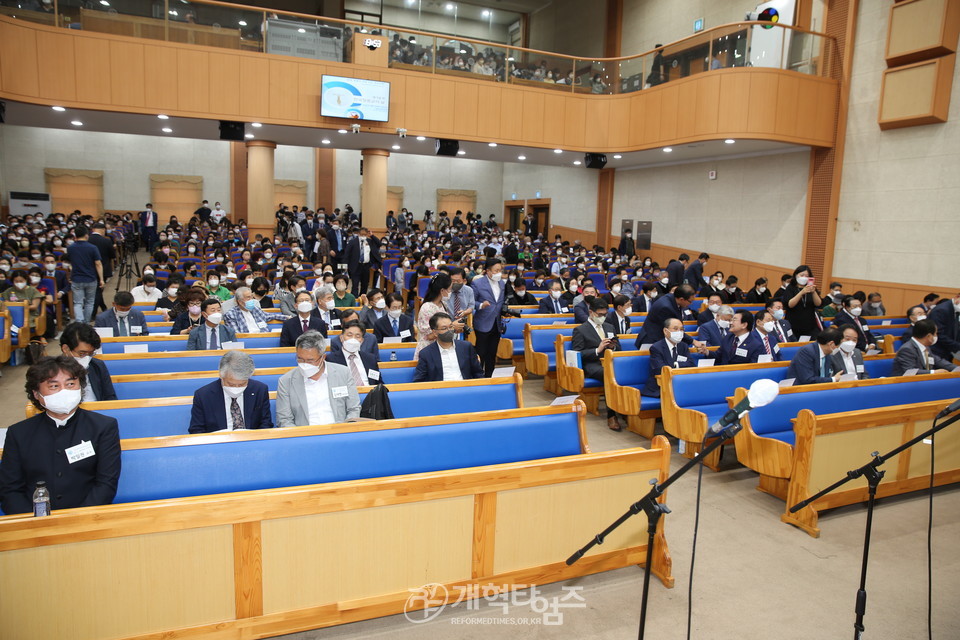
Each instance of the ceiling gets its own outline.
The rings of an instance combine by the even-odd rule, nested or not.
[[[211,140],[219,140],[218,120],[171,117],[164,121],[152,115],[69,109],[60,113],[47,106],[6,101],[6,123],[11,125]],[[359,150],[370,148],[388,149],[395,154],[435,155],[435,138],[418,139],[413,130],[402,140],[395,134],[363,132],[356,134],[350,132],[350,122],[344,122],[346,134],[335,130],[267,124],[257,127],[247,122],[246,133],[257,139],[268,140],[284,145]],[[729,144],[721,139],[675,146],[670,153],[661,148],[623,153],[619,159],[612,153],[607,153],[607,168],[628,169],[697,162],[718,159],[809,150],[806,146],[759,140],[739,140]],[[483,142],[460,141],[461,158],[491,161],[552,166],[570,166],[583,161],[583,154],[575,151],[544,149],[507,145],[490,146]],[[163,126],[172,129],[170,133],[162,132]],[[71,125],[74,120],[82,122],[82,126]]]
[[[407,9],[413,16],[418,12],[440,15],[453,16],[452,10],[447,9],[447,5],[456,5],[458,18],[486,22],[490,19],[494,24],[509,25],[519,19],[519,13],[533,13],[551,4],[551,0],[493,0],[468,2],[449,0],[383,0],[383,6]],[[346,10],[364,10],[368,12],[379,12],[380,0],[352,0],[345,4]],[[483,14],[483,10],[492,10],[492,16]]]

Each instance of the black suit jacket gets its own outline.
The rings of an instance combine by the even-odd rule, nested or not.
[[[399,334],[394,334],[391,318],[386,314],[377,320],[373,325],[374,333],[378,343],[384,343],[384,338],[391,337],[400,337]],[[414,342],[415,340],[412,319],[405,314],[401,314],[397,321],[400,332],[406,331],[410,332],[409,336],[402,338],[402,342]]]
[[[5,514],[32,513],[32,496],[38,481],[44,480],[50,492],[52,510],[110,504],[115,497],[121,468],[120,440],[117,419],[78,408],[63,428],[57,428],[53,420],[43,413],[19,422],[8,429],[0,465],[0,506]],[[90,442],[94,450],[94,455],[70,464],[65,451],[84,441]]]
[[[361,374],[368,385],[375,385],[380,382],[379,373],[379,367],[376,359],[368,353],[361,350],[358,352],[363,368]],[[345,353],[342,351],[330,352],[327,356],[326,361],[341,365],[349,369]],[[370,376],[370,371],[377,372],[377,375]]]
[[[635,342],[637,350],[644,344],[651,344],[663,338],[663,330],[664,324],[668,318],[675,318],[683,320],[683,315],[673,294],[666,294],[656,299],[649,310],[647,316]],[[685,334],[683,342],[689,345],[694,341]]]
[[[865,322],[848,314],[846,310],[841,310],[833,318],[832,326],[839,328],[844,325],[849,324],[854,326],[857,330],[858,339],[857,340],[857,348],[861,351],[865,351],[868,344],[876,344],[877,340],[869,329]]]
[[[596,329],[589,320],[574,329],[571,345],[571,350],[580,352],[584,376],[603,381],[602,354],[598,355],[596,351],[600,344],[601,339]],[[617,329],[613,326],[604,323],[601,330],[614,340],[608,348],[615,351],[620,351],[620,344],[617,338]]]
[[[298,315],[283,322],[281,331],[280,342],[280,347],[290,347],[295,345],[296,341],[303,333],[302,318]],[[318,317],[311,314],[308,318],[308,329],[317,330],[325,337],[327,337],[327,325]]]
[[[439,343],[435,341],[421,349],[418,359],[414,376],[413,382],[423,382],[427,381],[434,382],[443,380],[443,367],[439,349]],[[454,343],[461,374],[464,380],[483,378],[483,369],[473,345],[463,340],[455,340]]]
[[[88,239],[90,243],[97,247],[100,252],[104,280],[112,276],[112,267],[115,256],[115,252],[113,240],[104,236],[94,233],[90,233]]]
[[[652,397],[661,397],[661,391],[656,376],[661,374],[663,366],[674,368],[674,362],[671,351],[672,343],[668,344],[667,340],[663,339],[652,344],[649,351],[650,375],[641,394]],[[682,342],[675,346],[677,354],[676,368],[693,367],[696,363],[690,355],[688,346]]]
[[[620,324],[621,320],[620,316],[618,315],[616,311],[610,311],[607,316],[605,323],[611,326],[617,334],[624,333],[629,333],[631,322],[629,317],[623,319],[626,329],[627,330],[621,330]]]
[[[572,312],[567,303],[561,296],[561,299],[556,301],[549,294],[540,299],[538,309],[538,314],[547,314],[568,313]]]
[[[937,325],[938,335],[938,341],[931,349],[935,354],[947,361],[952,361],[954,353],[960,352],[960,321],[952,303],[953,299],[949,298],[938,303],[929,314],[929,318]]]
[[[666,271],[670,279],[669,286],[675,286],[683,283],[683,279],[685,270],[683,263],[678,260],[673,260],[666,266]]]
[[[199,388],[194,394],[189,433],[205,433],[227,429],[229,421],[225,401],[222,382],[218,379]],[[242,395],[244,424],[246,429],[255,429],[272,428],[274,424],[271,416],[268,387],[264,383],[251,379]]]
[[[103,361],[96,358],[91,358],[89,366],[87,370],[87,375],[94,392],[97,401],[102,401],[117,400],[117,398],[107,366]]]

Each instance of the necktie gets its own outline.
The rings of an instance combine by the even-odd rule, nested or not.
[[[210,334],[209,347],[212,351],[218,349],[218,327],[210,328]]]
[[[767,355],[772,355],[771,349],[769,344],[768,337],[764,334],[763,339],[765,350]]]
[[[395,337],[399,337],[398,319],[393,319],[392,323],[393,331]]]
[[[677,366],[677,351],[676,347],[671,347],[671,353],[673,364],[672,366],[675,367]]]
[[[118,333],[120,337],[124,337],[128,336],[128,333],[126,325],[126,318],[118,318]]]
[[[365,386],[366,383],[360,373],[357,363],[357,354],[352,354],[349,358],[350,364],[350,368],[352,376],[357,387]]]
[[[782,327],[779,322],[776,322],[775,324],[779,338],[780,338],[780,342],[786,342],[786,338],[782,329]]]
[[[561,312],[559,300],[554,299],[555,313],[559,314]]]
[[[826,357],[822,357],[821,360],[821,376],[824,377],[828,377],[827,368],[827,364]]]
[[[309,329],[309,320],[307,319],[303,319],[302,322],[303,328],[303,332],[307,332]]]
[[[925,365],[925,369],[929,370],[931,369],[930,365],[929,354],[928,350],[924,350],[923,352]]]
[[[453,309],[455,314],[459,315],[462,309],[460,297],[460,292],[458,291],[454,293],[454,300]]]
[[[231,411],[232,429],[245,429],[243,416],[238,403],[237,398],[231,398]]]

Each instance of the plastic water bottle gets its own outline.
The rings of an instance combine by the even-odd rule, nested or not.
[[[50,495],[46,485],[45,481],[38,481],[33,497],[34,516],[37,517],[50,515]]]
[[[397,361],[397,356],[396,351],[391,351],[390,360],[391,361]]]

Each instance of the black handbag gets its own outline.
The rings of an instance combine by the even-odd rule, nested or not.
[[[393,419],[394,417],[390,404],[388,388],[381,382],[368,393],[361,406],[360,413],[360,417],[376,420]]]

